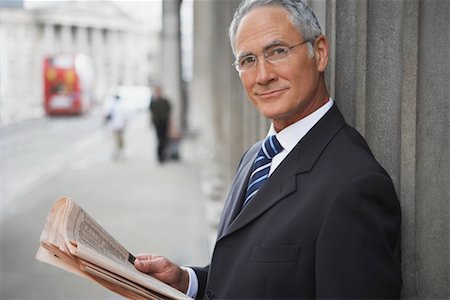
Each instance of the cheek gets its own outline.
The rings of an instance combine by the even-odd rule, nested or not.
[[[306,96],[309,92],[310,89],[315,86],[315,81],[316,83],[317,79],[314,73],[315,72],[308,72],[306,69],[305,72],[300,72],[295,75],[297,76],[292,76],[292,82],[291,80],[293,90],[296,95],[300,96]]]
[[[254,83],[254,80],[251,79],[250,76],[246,75],[240,75],[240,77],[242,84],[244,88],[247,92],[248,93],[250,92]]]
[[[254,81],[249,78],[250,77],[241,76],[241,82],[243,87],[246,92],[248,97],[250,98],[252,102],[254,102],[252,94],[252,92],[251,92],[254,85]]]

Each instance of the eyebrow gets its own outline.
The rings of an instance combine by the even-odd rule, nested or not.
[[[276,39],[277,40],[274,40],[264,47],[264,51],[269,49],[275,46],[285,46],[287,45],[285,41],[280,40]]]
[[[263,48],[263,52],[264,52],[271,48],[275,46],[286,46],[286,42],[282,40],[278,39],[275,39],[269,43]],[[250,56],[255,54],[251,52],[244,52],[240,54],[237,57],[238,60],[244,57]]]

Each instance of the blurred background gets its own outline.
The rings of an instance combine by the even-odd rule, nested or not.
[[[183,265],[204,265],[208,263],[222,206],[241,155],[254,142],[265,136],[269,123],[258,114],[247,100],[238,75],[231,65],[234,60],[226,32],[239,0],[56,1],[0,0],[0,277],[0,299],[120,299],[120,297],[80,278],[39,262],[34,257],[47,213],[55,200],[64,195],[72,197],[132,253],[148,252],[164,255]],[[400,198],[403,212],[402,241],[403,299],[448,299],[450,295],[450,73],[450,2],[446,0],[309,0],[330,43],[330,62],[326,73],[329,90],[349,123],[365,136],[375,155],[390,173]],[[156,135],[150,122],[148,109],[155,86],[160,86],[173,107],[172,127],[175,132],[170,147],[180,157],[160,165],[156,155]],[[115,156],[114,136],[104,116],[118,94],[122,100],[127,114],[123,156]]]

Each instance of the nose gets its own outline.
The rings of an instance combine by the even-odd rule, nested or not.
[[[266,84],[270,82],[275,79],[276,76],[273,70],[273,68],[272,64],[268,62],[264,59],[260,59],[257,61],[256,68],[256,73],[257,71],[256,78],[256,82],[260,84]]]

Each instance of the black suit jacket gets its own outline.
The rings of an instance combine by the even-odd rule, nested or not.
[[[400,298],[401,277],[399,253],[400,219],[400,205],[390,177],[374,158],[366,142],[355,129],[346,124],[337,107],[333,106],[325,115],[305,136],[278,167],[248,205],[240,211],[251,167],[261,144],[257,143],[243,156],[226,202],[219,226],[218,236],[210,265],[205,268],[194,268],[199,280],[199,290],[198,297],[230,299],[304,299],[321,298],[332,299],[355,298],[361,299],[374,298]]]

